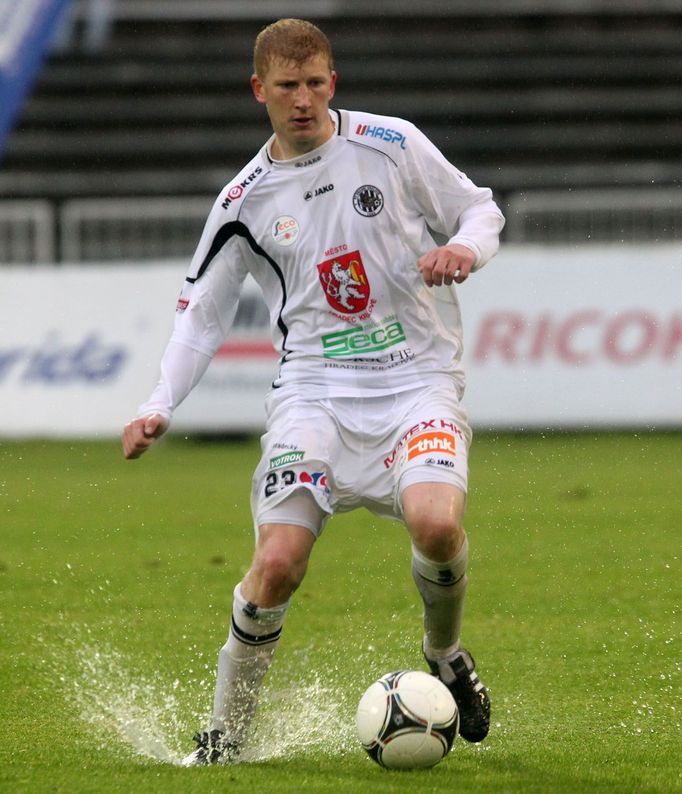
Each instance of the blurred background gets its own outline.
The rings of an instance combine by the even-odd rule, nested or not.
[[[376,0],[282,0],[6,0],[0,7],[0,265],[4,272],[0,350],[0,435],[110,435],[135,411],[153,385],[183,275],[214,197],[271,134],[262,107],[253,100],[249,85],[253,41],[260,28],[281,16],[302,16],[320,24],[332,41],[339,80],[334,106],[402,116],[416,123],[452,161],[477,183],[491,187],[508,220],[499,258],[462,288],[472,420],[481,427],[536,428],[682,425],[682,192],[682,3],[674,0],[449,0]],[[267,316],[256,290],[248,283],[232,337],[178,415],[177,429],[257,431],[262,426],[262,399],[277,362],[267,340]]]

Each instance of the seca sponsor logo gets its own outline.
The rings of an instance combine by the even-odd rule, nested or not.
[[[420,455],[436,452],[452,455],[456,455],[456,445],[454,435],[438,431],[416,436],[408,441],[407,450],[407,460],[411,460]]]
[[[393,346],[406,339],[404,331],[398,320],[371,328],[353,328],[340,332],[336,332],[322,336],[323,352],[324,357],[345,357],[355,354],[381,351]]]
[[[432,431],[444,430],[463,440],[463,434],[457,425],[453,422],[443,419],[432,419],[430,420],[423,420],[409,428],[400,438],[389,456],[386,457],[383,461],[385,468],[390,468],[395,462],[399,454],[406,443],[417,434],[423,434]]]
[[[502,361],[512,365],[526,362],[539,363],[553,358],[573,366],[588,366],[605,360],[616,365],[632,365],[656,358],[669,362],[676,360],[682,345],[682,313],[675,313],[667,317],[661,317],[649,311],[635,309],[611,314],[599,309],[583,309],[562,317],[546,313],[533,316],[515,311],[497,311],[485,315],[480,323],[473,351],[473,357],[476,362]]]
[[[402,150],[406,149],[406,137],[401,133],[395,130],[378,126],[374,126],[365,124],[358,124],[356,131],[356,135],[377,138],[392,143],[399,143]]]
[[[223,209],[227,209],[233,201],[240,199],[246,187],[256,179],[261,174],[263,170],[261,166],[258,166],[246,179],[231,187],[228,191],[227,196],[221,205]]]
[[[322,159],[321,155],[317,156],[304,161],[298,162],[295,165],[295,167],[300,168],[307,167],[312,165],[318,162]]]

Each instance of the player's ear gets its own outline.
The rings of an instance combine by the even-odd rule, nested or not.
[[[255,72],[251,77],[250,81],[253,93],[257,101],[264,104],[267,103],[263,91],[263,82]]]
[[[332,69],[331,74],[329,94],[329,100],[331,100],[335,93],[336,82],[337,76],[336,72]]]

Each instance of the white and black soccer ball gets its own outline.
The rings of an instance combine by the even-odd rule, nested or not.
[[[445,757],[452,747],[458,732],[459,722],[459,713],[452,694],[439,679],[423,671],[399,671],[384,675],[369,687],[360,700],[356,716],[357,733],[361,743],[371,758],[383,767],[390,769],[404,769],[434,766]]]

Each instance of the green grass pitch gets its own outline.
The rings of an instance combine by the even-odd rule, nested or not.
[[[409,571],[409,545],[403,528],[360,511],[334,518],[315,549],[309,574],[293,603],[263,698],[247,760],[238,766],[187,770],[176,765],[210,712],[216,655],[226,636],[231,590],[249,564],[253,542],[248,506],[249,482],[258,454],[257,441],[205,442],[172,436],[138,462],[124,462],[116,442],[0,442],[0,792],[350,792],[682,792],[680,600],[682,593],[682,434],[628,434],[479,435],[472,450],[468,521],[471,561],[464,643],[472,650],[493,702],[492,733],[480,747],[458,740],[448,759],[430,771],[389,773],[372,764],[353,738],[357,699],[374,678],[393,669],[420,667],[420,609]]]

